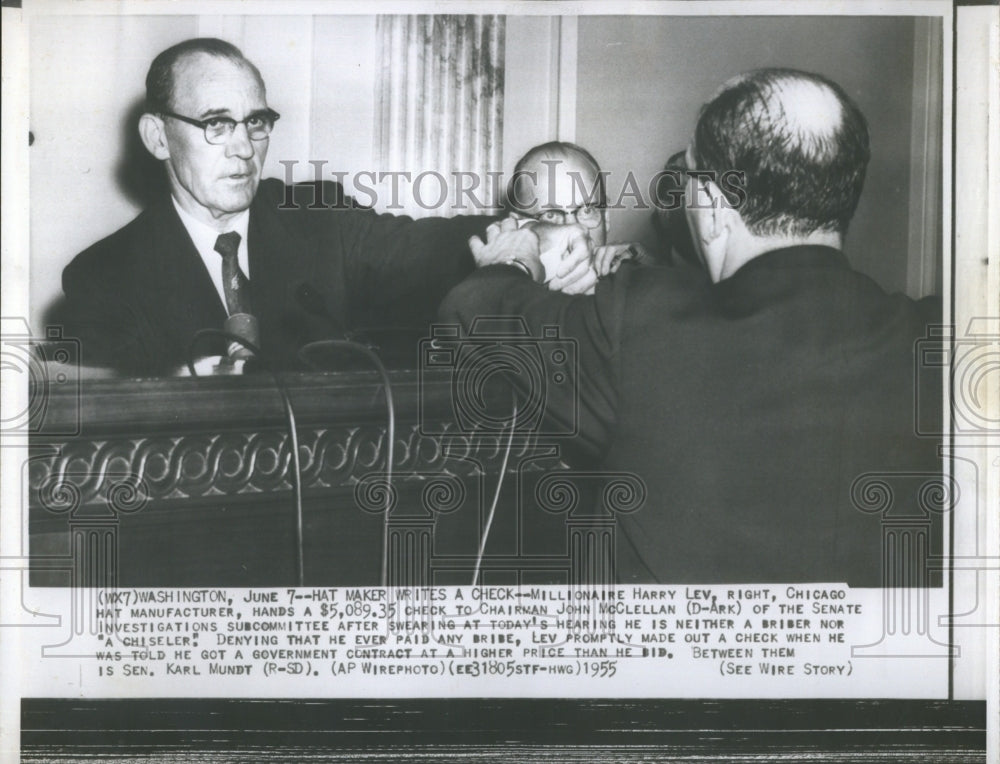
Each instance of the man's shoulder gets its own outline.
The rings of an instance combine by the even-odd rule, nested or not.
[[[840,316],[843,324],[854,323],[885,335],[890,328],[909,337],[916,329],[922,333],[927,326],[943,323],[943,304],[940,296],[932,295],[917,299],[899,291],[889,291],[869,275],[851,267],[836,270],[834,276],[823,281],[822,285],[826,303],[822,308],[826,312]],[[816,303],[816,298],[810,292],[809,299]]]
[[[141,212],[131,221],[114,232],[86,248],[72,259],[64,271],[64,280],[84,275],[104,275],[109,276],[125,272],[141,265],[142,254],[149,249],[151,240],[157,229],[162,227],[164,217],[171,212],[168,206],[170,202],[166,199],[152,205]]]
[[[304,210],[364,210],[368,209],[346,194],[341,183],[332,180],[310,181],[287,184],[278,178],[266,178],[261,181],[254,201],[255,205],[285,212]]]
[[[287,184],[277,178],[268,178],[261,181],[251,207],[251,220],[271,231],[273,236],[309,239],[343,235],[344,231],[368,225],[369,218],[375,218],[375,213],[346,195],[341,184],[331,180]]]
[[[634,265],[626,262],[607,282],[622,298],[631,310],[645,311],[650,304],[656,305],[657,312],[675,309],[704,299],[709,281],[704,273],[688,266]]]

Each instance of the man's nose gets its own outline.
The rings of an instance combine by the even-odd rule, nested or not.
[[[244,159],[249,159],[253,157],[254,153],[254,147],[253,143],[249,137],[247,126],[243,123],[238,123],[234,128],[233,132],[226,145],[226,154],[231,157],[235,156]]]

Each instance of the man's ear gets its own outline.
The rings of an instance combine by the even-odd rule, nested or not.
[[[734,221],[732,216],[738,214],[728,203],[719,186],[709,180],[704,183],[703,192],[709,206],[702,211],[701,223],[698,227],[697,234],[701,241],[701,248],[705,266],[713,282],[718,283],[722,278],[727,258]]]
[[[147,150],[158,160],[166,160],[170,155],[165,133],[165,126],[163,120],[159,117],[150,113],[144,113],[139,120],[138,128],[141,139]]]
[[[710,210],[708,210],[709,227],[708,236],[713,240],[728,233],[730,222],[730,214],[733,210],[719,186],[714,181],[708,180],[705,184],[705,190],[710,202]]]

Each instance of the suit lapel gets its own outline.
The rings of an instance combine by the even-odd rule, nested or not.
[[[266,356],[286,367],[293,365],[297,349],[307,342],[332,334],[327,322],[304,309],[296,295],[297,289],[304,283],[316,289],[320,276],[317,272],[317,243],[295,224],[297,216],[286,211],[287,220],[280,217],[282,213],[271,206],[268,194],[259,192],[251,208],[248,235],[251,299],[260,323],[262,350]]]
[[[178,348],[184,360],[195,332],[201,328],[222,329],[227,313],[202,260],[168,197],[163,204],[157,205],[152,222],[153,231],[149,241],[151,264],[148,273],[152,283],[145,293],[160,296],[151,311],[161,314],[153,317],[154,326],[165,327],[166,340]],[[199,354],[221,352],[222,342],[205,340],[199,347]]]
[[[262,352],[285,369],[293,364],[298,347],[310,341],[339,335],[343,330],[340,316],[345,301],[334,244],[310,235],[296,211],[278,211],[276,202],[262,187],[251,206],[248,234],[249,273],[252,308],[259,321]],[[149,266],[141,269],[148,281],[141,293],[151,297],[144,309],[165,348],[151,350],[175,365],[185,362],[192,338],[199,329],[221,329],[228,314],[202,260],[168,197],[147,210],[150,216],[149,239],[137,245]],[[309,285],[322,297],[327,309],[336,319],[311,314],[300,303],[295,293],[301,284]],[[224,352],[224,342],[205,340],[198,345],[198,355]]]

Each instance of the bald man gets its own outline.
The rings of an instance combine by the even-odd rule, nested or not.
[[[652,260],[641,244],[628,242],[608,244],[608,215],[604,177],[595,158],[581,146],[570,142],[552,141],[533,147],[516,163],[508,189],[508,207],[513,218],[536,223],[532,227],[539,240],[542,264],[547,274],[555,272],[560,264],[571,252],[574,244],[589,249],[592,266],[591,272],[573,285],[571,293],[592,292],[597,279],[615,272],[623,261],[648,262]]]
[[[851,496],[861,476],[940,475],[937,441],[915,436],[916,343],[941,319],[940,303],[885,294],[873,281],[852,269],[842,251],[843,237],[858,203],[870,154],[864,116],[838,85],[816,74],[767,68],[730,80],[702,110],[686,158],[685,207],[697,255],[709,278],[672,268],[626,268],[599,282],[594,297],[551,295],[522,270],[501,264],[509,251],[528,264],[540,251],[532,233],[505,222],[473,247],[480,269],[450,293],[443,306],[443,317],[469,325],[480,314],[521,315],[534,332],[553,324],[577,344],[578,366],[550,370],[574,375],[575,386],[552,386],[545,400],[549,415],[575,424],[605,473],[632,472],[647,486],[645,507],[618,518],[617,576],[620,581],[669,583],[840,582],[863,586],[883,585],[882,515],[862,512]],[[940,389],[921,389],[919,400],[931,402],[923,416],[940,419]],[[925,512],[919,517],[935,523],[929,553],[940,549],[939,514]],[[917,511],[916,496],[898,495],[899,511]],[[909,581],[926,583],[933,576],[922,567]]]

